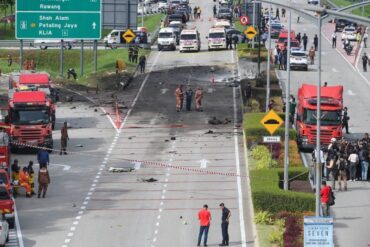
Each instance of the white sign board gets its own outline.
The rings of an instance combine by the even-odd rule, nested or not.
[[[279,143],[281,141],[281,137],[279,136],[263,136],[263,142],[266,143]]]
[[[304,219],[304,247],[318,247],[316,246],[325,247],[333,247],[333,217],[309,217],[305,216]]]

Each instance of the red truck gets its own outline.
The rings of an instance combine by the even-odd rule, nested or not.
[[[53,148],[52,129],[52,116],[50,108],[51,106],[50,101],[44,91],[16,91],[11,93],[10,91],[8,103],[8,121],[10,128],[9,135],[10,133],[10,146],[12,151],[33,146],[43,146],[49,148]]]
[[[14,89],[24,91],[35,91],[37,90],[45,92],[50,102],[50,108],[52,120],[52,127],[54,130],[56,118],[56,108],[55,104],[57,100],[58,96],[56,90],[52,87],[49,73],[43,72],[34,73],[27,71],[29,72],[13,72],[9,78],[9,89]]]
[[[307,84],[303,84],[298,91],[298,100],[296,120],[297,138],[297,142],[301,149],[314,149],[316,144],[316,137],[317,129],[316,125],[317,121],[317,86]],[[340,139],[342,135],[341,117],[343,106],[343,86],[328,86],[326,87],[321,87],[321,117],[320,140],[322,144],[329,144],[332,137],[333,138]]]

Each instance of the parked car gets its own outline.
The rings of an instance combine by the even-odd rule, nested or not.
[[[307,0],[308,4],[312,4],[315,5],[319,4],[319,0],[308,0],[308,2]]]
[[[177,21],[172,21],[168,26],[168,27],[173,28],[174,32],[176,35],[176,44],[179,45],[179,39],[181,32],[182,31],[184,27],[182,23],[183,22]]]
[[[158,8],[161,9],[168,9],[169,5],[168,5],[167,1],[162,1],[164,0],[158,2]]]
[[[342,32],[341,39],[343,40],[347,39],[351,41],[356,41],[356,31],[355,27],[349,26],[348,26],[344,28]]]
[[[348,26],[352,26],[356,28],[357,28],[357,23],[344,19],[335,19],[335,31],[338,32],[343,31],[344,28]]]
[[[186,23],[186,20],[185,20],[183,15],[181,14],[171,14],[170,16],[169,14],[168,21],[168,22],[177,21],[181,21],[182,23]]]
[[[217,16],[218,19],[225,19],[232,20],[232,13],[231,13],[229,8],[219,8]]]
[[[297,49],[291,49],[290,61],[290,65],[291,69],[302,69],[306,71],[308,70],[308,59],[306,54],[305,51]]]
[[[35,39],[33,43],[34,48],[35,47],[39,46],[41,50],[42,49],[45,50],[49,47],[56,47],[61,45],[61,40],[57,40],[41,39]],[[70,50],[73,46],[73,44],[77,42],[77,40],[71,39],[65,39],[64,42],[64,47]]]
[[[273,39],[277,39],[281,31],[282,30],[284,29],[284,25],[279,22],[272,22],[271,25],[271,38]]]

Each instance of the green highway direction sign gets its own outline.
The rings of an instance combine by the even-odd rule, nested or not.
[[[19,39],[78,39],[95,40],[101,38],[102,10],[102,0],[18,0],[16,2],[16,38]]]

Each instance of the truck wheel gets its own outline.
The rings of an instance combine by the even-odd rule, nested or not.
[[[9,218],[8,221],[9,227],[10,229],[14,229],[15,225],[15,218]]]
[[[176,49],[176,45],[173,45],[172,50],[175,51]]]

